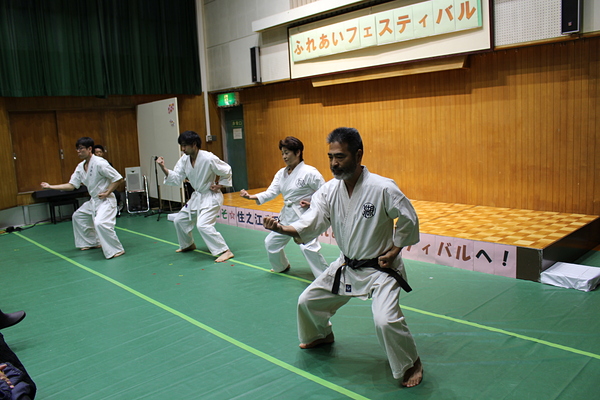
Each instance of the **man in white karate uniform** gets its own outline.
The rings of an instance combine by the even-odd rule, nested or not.
[[[51,185],[46,182],[41,183],[42,188],[58,190],[71,191],[79,188],[82,184],[86,186],[91,198],[75,211],[72,217],[75,245],[82,250],[87,250],[101,247],[105,257],[109,259],[117,257],[125,253],[124,249],[115,232],[117,209],[117,203],[114,192],[122,180],[122,176],[104,159],[93,154],[94,140],[88,137],[82,137],[76,141],[76,148],[79,156],[83,161],[78,164],[68,183],[56,185]]]
[[[364,150],[361,137],[355,128],[337,128],[328,135],[330,168],[335,178],[327,183],[313,195],[310,209],[298,221],[286,226],[271,218],[265,218],[263,226],[276,232],[294,237],[297,242],[310,241],[331,226],[342,254],[328,269],[311,283],[299,297],[298,306],[298,329],[301,348],[306,349],[334,342],[330,318],[353,297],[372,300],[372,309],[378,340],[385,350],[395,379],[399,379],[404,387],[417,386],[422,380],[423,368],[413,339],[399,305],[400,289],[411,290],[406,281],[406,274],[400,252],[402,247],[416,244],[419,240],[418,218],[410,202],[399,189],[393,180],[369,172],[361,163]]]
[[[156,162],[161,168],[165,175],[164,183],[168,185],[181,186],[186,177],[194,190],[188,202],[176,216],[174,222],[180,248],[175,252],[187,252],[196,249],[192,233],[195,224],[202,238],[213,256],[217,257],[216,262],[224,262],[234,256],[222,236],[215,228],[216,219],[223,203],[223,195],[220,188],[232,186],[232,174],[231,167],[212,153],[200,149],[201,145],[201,140],[197,133],[192,131],[185,131],[178,138],[178,142],[184,155],[177,162],[173,170],[169,170],[165,166],[163,157],[158,157]]]
[[[255,201],[260,205],[275,198],[281,193],[284,200],[284,206],[280,212],[279,219],[280,223],[286,225],[298,220],[308,209],[312,194],[322,186],[325,182],[319,171],[315,168],[304,163],[303,158],[303,143],[297,138],[289,136],[279,142],[279,148],[286,166],[277,172],[271,184],[266,191],[252,195],[242,188],[240,195],[245,198]],[[287,272],[290,268],[290,264],[284,250],[291,237],[271,231],[265,239],[265,245],[272,268],[271,272]],[[321,246],[316,238],[305,244],[300,244],[300,248],[309,265],[314,276],[318,276],[329,266],[320,252]]]

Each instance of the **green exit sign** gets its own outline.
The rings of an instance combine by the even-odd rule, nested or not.
[[[232,92],[230,93],[222,93],[217,95],[217,106],[220,107],[226,107],[237,106],[239,103],[238,97],[238,93],[236,92]]]

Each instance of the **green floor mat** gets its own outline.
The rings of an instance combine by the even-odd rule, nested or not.
[[[195,231],[198,251],[177,254],[176,236],[171,221],[125,215],[118,219],[117,232],[127,252],[124,256],[106,261],[99,250],[79,251],[74,246],[70,222],[42,225],[21,232],[0,236],[1,309],[5,311],[27,310],[26,320],[2,332],[6,340],[21,359],[38,386],[38,399],[390,399],[556,399],[595,398],[596,380],[600,373],[600,323],[594,317],[600,303],[598,291],[589,293],[407,260],[408,275],[413,291],[399,299],[423,361],[425,373],[423,384],[411,389],[400,388],[391,375],[388,363],[375,335],[369,301],[353,299],[333,317],[336,344],[308,351],[298,349],[295,312],[297,297],[313,278],[297,245],[290,243],[286,250],[293,266],[289,274],[270,274],[263,243],[266,233],[217,224],[236,257],[217,265]],[[332,261],[340,254],[336,246],[322,245],[325,259]]]

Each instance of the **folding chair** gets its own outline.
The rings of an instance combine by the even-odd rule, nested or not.
[[[141,167],[128,167],[126,170],[126,188],[125,192],[127,212],[131,214],[148,212],[150,209],[150,204],[146,176],[141,174]]]

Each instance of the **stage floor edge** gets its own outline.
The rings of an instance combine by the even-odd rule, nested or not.
[[[404,249],[403,256],[409,259],[514,278],[538,281],[542,272],[556,262],[573,262],[600,244],[600,216],[531,210],[412,200],[420,221],[421,240],[418,244]],[[263,205],[241,197],[238,192],[225,193],[223,210],[217,222],[250,229],[264,230],[261,222],[264,215],[277,215],[284,204],[281,196]],[[337,245],[331,228],[319,238],[320,242]],[[247,190],[252,194],[259,193],[267,188]]]

